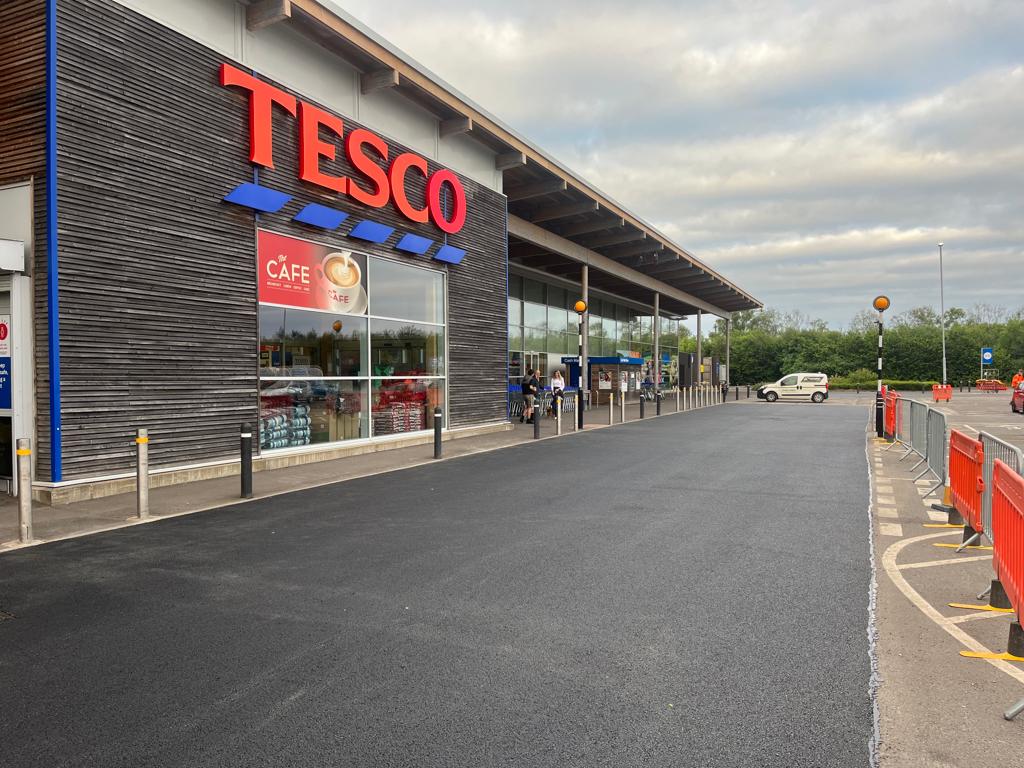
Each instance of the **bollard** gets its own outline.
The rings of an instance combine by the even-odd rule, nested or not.
[[[608,403],[609,407],[609,425],[614,424],[614,390],[609,392],[609,399]]]
[[[680,412],[680,389],[677,385],[675,393],[676,397],[676,412]]]
[[[27,438],[19,438],[16,442],[16,448],[18,479],[19,529],[19,539],[22,544],[27,544],[33,542],[32,507],[32,479],[31,456],[31,440]]]
[[[646,399],[642,392],[641,394],[639,404],[639,418],[642,419],[645,417],[645,401]]]
[[[574,413],[571,420],[573,425],[573,431],[577,433],[580,429],[577,418],[576,418]],[[578,405],[578,399],[577,402]]]
[[[655,393],[656,411],[656,416],[661,416],[661,406],[662,396],[660,391]]]
[[[626,397],[624,392],[620,392],[619,402],[620,412],[620,422],[625,424],[626,420]]]
[[[748,384],[746,387],[746,399],[749,399],[750,397],[750,387]]]
[[[580,377],[580,383],[577,392],[577,414],[575,420],[577,424],[577,431],[583,430],[584,426],[584,421],[583,408],[584,404],[582,384],[582,377]]]
[[[241,483],[241,498],[248,499],[253,497],[252,478],[252,428],[250,424],[246,422],[241,424],[240,433],[240,439],[241,467],[240,471]]]
[[[562,417],[561,398],[557,398],[555,404],[556,435],[559,436],[562,434]]]
[[[440,407],[435,407],[433,415],[434,417],[434,459],[441,459],[443,451],[442,446],[443,412]]]
[[[534,439],[539,439],[541,435],[541,424],[540,409],[539,405],[534,407],[533,415]]]
[[[137,515],[139,519],[146,519],[149,515],[149,469],[148,448],[149,440],[147,428],[138,428],[135,440],[137,457]]]

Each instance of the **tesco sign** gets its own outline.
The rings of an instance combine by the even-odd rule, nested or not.
[[[272,120],[275,106],[297,119],[299,146],[299,179],[376,208],[384,207],[390,202],[401,215],[416,223],[432,222],[445,233],[455,234],[464,227],[466,216],[466,195],[459,179],[451,170],[442,169],[429,174],[427,160],[407,151],[389,159],[389,147],[382,138],[363,128],[352,129],[345,137],[342,119],[234,67],[225,63],[220,68],[221,86],[241,88],[249,94],[250,159],[253,164],[274,169]],[[343,143],[345,155],[360,179],[328,174],[321,169],[321,160],[336,160],[339,143]],[[420,174],[426,181],[425,199],[409,199],[406,182],[410,173]],[[445,187],[451,190],[451,206],[447,213],[443,204]]]

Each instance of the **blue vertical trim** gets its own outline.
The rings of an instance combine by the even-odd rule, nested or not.
[[[504,231],[505,255],[504,253],[506,284],[506,331],[505,335],[506,341],[506,415],[509,421],[511,421],[511,395],[509,383],[510,375],[510,345],[508,324],[507,320],[508,316],[509,282],[508,236],[508,217],[507,196],[504,214]]]
[[[57,0],[47,0],[46,9],[46,217],[47,239],[47,306],[49,379],[51,462],[51,482],[62,481],[62,437],[59,313],[58,251],[57,180],[57,40]]]

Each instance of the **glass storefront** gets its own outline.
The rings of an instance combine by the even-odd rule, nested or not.
[[[509,275],[509,386],[518,387],[528,368],[540,369],[542,385],[548,385],[550,374],[557,368],[565,371],[560,358],[578,354],[578,318],[572,307],[577,297],[570,290],[518,275]],[[634,308],[599,298],[593,298],[590,303],[589,326],[589,356],[596,357],[617,355],[645,359],[643,375],[653,377],[653,316],[642,314]],[[659,349],[663,358],[669,358],[662,366],[662,387],[672,386],[675,382],[683,326],[682,321],[662,316],[660,323]]]
[[[260,445],[263,451],[413,432],[433,428],[433,410],[445,406],[445,292],[444,273],[366,255],[366,311],[360,314],[260,303]]]

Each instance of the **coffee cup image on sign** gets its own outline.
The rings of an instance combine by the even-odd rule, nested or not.
[[[321,298],[324,308],[347,313],[360,313],[365,311],[366,297],[362,285],[362,269],[357,258],[350,251],[330,252],[323,260],[318,271],[321,284]]]

